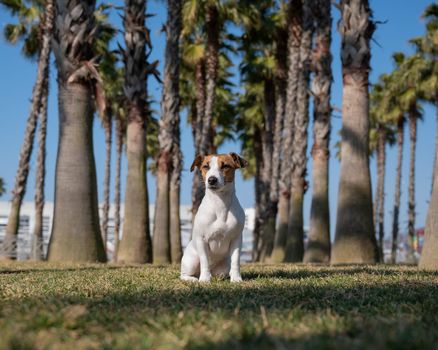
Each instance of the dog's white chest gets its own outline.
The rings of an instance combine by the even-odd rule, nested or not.
[[[235,214],[231,211],[226,214],[228,215],[223,215],[211,217],[211,221],[206,227],[204,235],[204,240],[207,241],[211,252],[216,255],[222,255],[228,252],[232,239],[238,235],[242,229],[243,225],[241,218],[237,218]]]

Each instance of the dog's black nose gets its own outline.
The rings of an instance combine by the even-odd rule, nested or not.
[[[218,179],[214,176],[210,176],[208,179],[208,184],[211,185],[216,185],[218,181]]]

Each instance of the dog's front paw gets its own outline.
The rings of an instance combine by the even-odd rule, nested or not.
[[[230,281],[236,283],[242,282],[242,278],[239,272],[235,272],[237,273],[230,273]]]
[[[205,283],[209,283],[211,279],[211,274],[209,273],[201,273],[199,278],[199,282]]]

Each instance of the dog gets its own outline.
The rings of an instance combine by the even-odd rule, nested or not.
[[[204,196],[194,219],[192,237],[183,254],[181,265],[181,279],[187,281],[209,282],[212,276],[229,276],[232,282],[241,282],[240,263],[240,256],[242,245],[242,233],[245,221],[245,214],[235,194],[235,170],[247,167],[248,162],[235,153],[217,154],[196,157],[190,169],[191,173],[197,167],[200,171],[206,188]]]

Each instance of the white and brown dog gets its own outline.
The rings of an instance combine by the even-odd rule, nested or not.
[[[235,194],[235,170],[246,167],[248,162],[235,153],[217,155],[197,156],[189,170],[193,171],[197,166],[201,173],[206,188],[205,193],[194,220],[192,238],[185,250],[181,264],[181,280],[209,282],[212,276],[229,275],[232,283],[242,281],[240,270],[240,255],[242,244],[242,233],[246,216]]]

